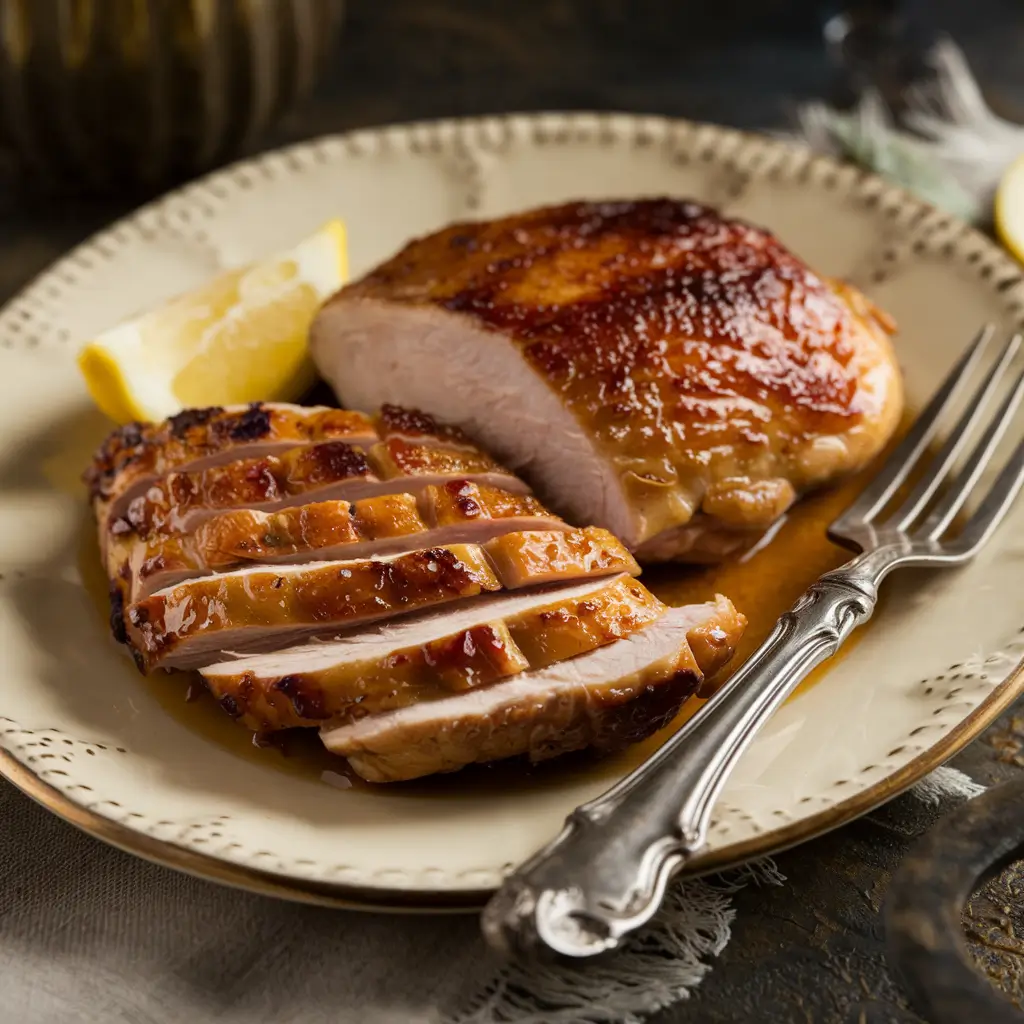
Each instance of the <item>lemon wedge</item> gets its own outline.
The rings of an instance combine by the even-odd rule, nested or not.
[[[1016,159],[1003,174],[995,196],[994,221],[997,232],[1003,243],[1019,261],[1024,262],[1024,155]]]
[[[299,397],[316,377],[307,349],[308,329],[320,304],[347,280],[347,250],[344,223],[334,220],[291,250],[262,262],[224,272],[205,285],[102,333],[84,346],[77,359],[91,396],[103,412],[120,424],[134,420],[160,420],[187,407],[235,404],[261,400],[288,401]]]

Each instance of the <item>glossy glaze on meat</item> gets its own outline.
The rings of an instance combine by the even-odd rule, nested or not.
[[[201,521],[192,534],[157,533],[145,539],[131,533],[112,538],[108,544],[108,572],[127,604],[188,578],[236,569],[248,564],[300,564],[310,561],[364,557],[457,543],[484,543],[509,532],[570,530],[570,526],[546,510],[536,499],[463,479],[425,488],[422,494],[395,493],[353,502],[334,500],[262,511],[242,508]]]
[[[521,594],[500,594],[484,597],[458,609],[430,613],[364,633],[353,639],[305,646],[221,663],[202,670],[207,686],[229,714],[257,732],[321,724],[326,720],[351,720],[492,684],[515,674],[580,655],[634,633],[662,615],[666,607],[632,577],[620,576]]]
[[[330,551],[329,557],[341,557],[341,550],[359,550],[360,555],[395,550],[428,547],[444,543],[485,542],[505,532],[572,529],[543,507],[535,498],[461,479],[439,486],[427,487],[420,495],[397,493],[352,502],[332,501],[289,507],[272,512],[241,510],[217,516],[201,524],[192,538],[198,560],[210,569],[221,572],[247,562],[301,562]],[[449,500],[452,493],[460,496],[457,504]]]
[[[420,443],[400,438],[391,438],[370,448],[369,456],[377,471],[385,479],[404,477],[420,477],[431,475],[444,478],[494,475],[508,472],[493,459],[477,448],[468,446],[457,448],[444,448],[431,443]]]
[[[573,659],[517,675],[502,683],[321,729],[326,748],[347,757],[351,766],[365,779],[375,782],[403,781],[436,773],[454,771],[468,764],[521,756],[534,763],[588,747],[604,753],[635,743],[668,724],[703,681],[702,667],[687,641],[693,627],[714,625],[735,643],[742,632],[743,620],[723,597],[713,604],[671,609],[631,635]]]
[[[175,470],[197,470],[232,459],[270,454],[303,445],[338,439],[357,444],[372,444],[378,437],[372,420],[360,413],[325,407],[305,407],[276,403],[255,403],[245,406],[189,409],[157,424],[130,423],[113,431],[99,448],[84,476],[91,497],[103,510],[103,517],[121,515],[126,504],[157,478]]]
[[[507,533],[485,544],[484,549],[506,586],[512,588],[534,583],[547,583],[589,575],[602,575],[611,572],[625,572],[639,576],[639,566],[623,545],[607,531],[596,527],[588,527],[581,530]]]
[[[639,572],[638,566],[623,546],[603,530],[589,529],[562,533],[510,535],[482,545],[451,545],[374,558],[271,567],[254,566],[228,573],[191,579],[131,604],[124,613],[128,641],[141,658],[140,667],[197,667],[213,662],[218,651],[274,649],[293,637],[328,636],[361,622],[377,620],[488,591],[544,585],[565,580]],[[551,564],[536,557],[538,548],[559,545],[559,558]],[[519,543],[504,543],[521,536]]]
[[[424,494],[423,505],[429,510],[427,514],[430,522],[437,527],[460,525],[477,521],[503,520],[528,516],[537,519],[546,518],[553,522],[557,517],[532,495],[519,493],[473,481],[453,479],[427,488]]]
[[[475,478],[487,484],[525,493],[525,485],[478,449],[432,448],[395,439],[365,449],[342,442],[330,442],[291,449],[281,455],[234,461],[196,472],[177,472],[166,475],[129,503],[123,516],[111,522],[108,529],[111,536],[148,538],[161,533],[189,533],[217,512],[232,509],[266,509],[330,499],[353,499],[397,492],[416,492],[451,479]]]
[[[358,625],[503,588],[480,548],[458,545],[375,559],[314,563],[299,567],[249,568],[232,573],[190,580],[131,605],[125,612],[128,640],[144,672],[159,667],[199,667],[222,659],[224,651],[272,650],[314,636],[332,636]]]
[[[254,405],[246,411],[195,410],[160,425],[118,432],[101,451],[91,472],[101,546],[111,582],[111,626],[145,673],[162,668],[200,668],[223,709],[253,731],[373,723],[368,732],[327,731],[325,741],[336,750],[351,748],[353,763],[368,779],[406,778],[520,753],[539,759],[588,745],[607,750],[642,737],[669,718],[703,678],[696,665],[717,666],[730,656],[741,620],[726,601],[689,631],[692,649],[678,623],[694,610],[668,609],[632,578],[640,569],[627,548],[602,527],[575,528],[546,509],[523,483],[456,429],[414,410],[387,406],[373,417]],[[449,705],[453,695],[482,697],[485,717],[458,703],[453,721],[436,729],[426,705]],[[656,656],[631,641],[659,625],[670,615],[676,642]],[[316,432],[349,429],[347,439],[323,440]]]
[[[118,498],[125,504],[154,479],[175,470],[197,470],[222,462],[280,452],[303,445],[338,440],[363,446],[394,438],[442,446],[475,447],[457,427],[440,423],[420,411],[386,405],[372,418],[357,412],[329,407],[257,402],[245,406],[192,408],[158,423],[130,423],[113,431],[100,446],[83,477],[92,499],[104,503]],[[114,506],[109,514],[120,515],[122,508]]]
[[[607,527],[648,559],[719,557],[759,536],[799,494],[860,468],[884,445],[898,424],[903,391],[889,339],[893,323],[853,288],[819,277],[768,232],[724,217],[695,203],[671,199],[566,203],[488,222],[457,224],[415,242],[328,302],[314,324],[310,344],[319,367],[346,405],[364,409],[386,400],[411,404],[460,426],[515,468],[521,467],[545,498],[575,518]]]

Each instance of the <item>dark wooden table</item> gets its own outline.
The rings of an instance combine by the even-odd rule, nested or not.
[[[799,101],[830,94],[836,82],[820,41],[818,16],[827,5],[810,0],[666,4],[660,0],[557,0],[529,3],[508,0],[353,0],[335,62],[315,98],[264,142],[270,146],[323,133],[410,119],[541,109],[612,109],[676,115],[751,128],[782,127]],[[788,883],[780,888],[747,889],[738,895],[734,937],[694,999],[659,1014],[658,1024],[673,1022],[776,1024],[798,1021],[868,1023],[919,1021],[887,966],[880,909],[890,877],[913,839],[930,825],[938,813],[907,797],[865,819],[777,858]],[[66,250],[133,206],[139,199],[77,200],[35,195],[16,187],[0,166],[0,300],[4,300]],[[936,23],[950,31],[967,51],[994,106],[1024,122],[1024,6],[1017,0],[937,0],[929,6]],[[976,954],[996,983],[1024,1003],[1024,875],[1019,866],[1006,871],[972,900],[963,920]],[[986,786],[1024,775],[1024,707],[1018,707],[952,763]]]

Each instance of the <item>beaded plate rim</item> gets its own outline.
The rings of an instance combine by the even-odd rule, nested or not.
[[[68,353],[69,333],[51,327],[64,290],[120,251],[126,243],[170,235],[216,250],[204,228],[226,200],[313,165],[390,154],[444,153],[456,159],[463,186],[463,201],[468,215],[478,208],[485,182],[480,159],[516,141],[542,147],[588,140],[604,146],[665,147],[678,161],[707,162],[722,170],[724,195],[736,196],[754,180],[792,181],[846,194],[883,214],[897,229],[896,241],[881,253],[872,280],[882,281],[890,268],[923,248],[972,267],[1014,319],[1024,323],[1024,274],[1003,251],[975,230],[867,172],[775,139],[684,120],[619,114],[551,113],[427,122],[358,131],[301,143],[235,164],[166,195],[90,238],[34,280],[0,311],[0,348],[55,348]],[[364,909],[459,909],[479,906],[501,877],[493,866],[462,873],[449,888],[398,885],[390,868],[341,880],[290,873],[282,859],[271,870],[262,867],[253,851],[211,854],[180,840],[146,832],[145,815],[119,807],[98,809],[71,777],[33,766],[25,732],[14,726],[0,734],[0,773],[55,814],[108,843],[158,863],[227,884],[280,897]],[[1024,692],[1024,659],[1017,660],[1017,636],[1002,654],[1015,653],[1006,675],[997,681],[982,673],[968,714],[959,686],[948,693],[949,731],[925,747],[920,742],[893,750],[893,763],[873,766],[886,774],[848,798],[830,792],[820,810],[768,829],[748,840],[727,844],[687,865],[691,872],[714,870],[793,845],[854,819],[901,792],[962,748]]]

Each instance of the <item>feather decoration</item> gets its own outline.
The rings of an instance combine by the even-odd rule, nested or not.
[[[987,105],[961,49],[949,39],[941,39],[926,56],[935,76],[909,85],[899,124],[876,90],[867,90],[851,112],[840,111],[819,102],[807,103],[797,112],[801,138],[814,148],[855,162],[880,174],[935,205],[971,222],[988,222],[995,190],[1006,167],[1024,151],[1024,127],[997,116]]]

